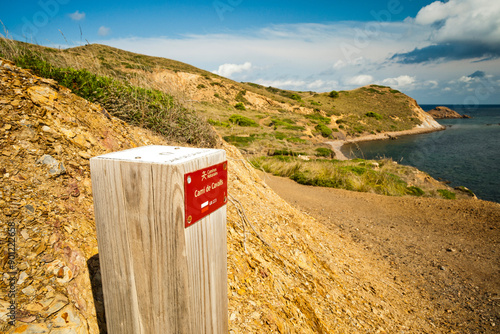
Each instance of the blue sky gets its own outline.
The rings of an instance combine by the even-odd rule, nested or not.
[[[5,28],[1,33],[15,39],[56,47],[70,47],[88,43],[100,43],[135,52],[179,60],[238,81],[248,81],[287,89],[321,91],[350,89],[369,84],[387,85],[400,90],[414,98],[421,104],[500,104],[500,0],[450,0],[446,1],[410,0],[297,1],[223,0],[191,1],[112,1],[30,0],[4,3],[0,12],[0,18]]]

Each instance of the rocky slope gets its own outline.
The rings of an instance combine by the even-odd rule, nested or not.
[[[147,144],[171,145],[176,144],[145,130],[130,126],[112,117],[102,108],[75,96],[52,81],[39,78],[5,60],[0,60],[0,165],[1,171],[0,212],[1,266],[4,272],[0,284],[0,331],[7,333],[106,333],[98,260],[88,159],[99,154]],[[274,193],[254,172],[234,147],[220,143],[227,152],[230,165],[228,216],[228,265],[229,313],[231,333],[284,333],[389,332],[431,333],[450,332],[446,324],[435,324],[428,318],[435,307],[425,294],[392,279],[389,269],[307,215],[290,206]],[[16,320],[13,326],[9,324],[10,290],[15,292]],[[16,236],[15,259],[9,263],[9,235],[12,231]]]
[[[447,107],[441,106],[439,106],[427,112],[430,115],[435,119],[441,119],[460,118],[470,118],[470,116],[466,115],[462,115],[455,111]]]

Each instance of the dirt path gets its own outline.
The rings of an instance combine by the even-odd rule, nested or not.
[[[261,174],[266,183],[284,199],[298,208],[308,213],[344,237],[349,238],[370,256],[387,262],[393,271],[387,273],[388,277],[430,295],[437,310],[432,321],[448,323],[460,333],[500,333],[500,204],[477,200],[445,200],[409,197],[390,197],[367,193],[359,193],[336,189],[311,187],[300,185],[288,179]]]

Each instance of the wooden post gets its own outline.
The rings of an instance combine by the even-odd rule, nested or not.
[[[228,333],[227,296],[227,253],[226,230],[227,164],[224,150],[157,146],[147,146],[95,157],[90,160],[96,224],[102,280],[108,332],[112,334]]]

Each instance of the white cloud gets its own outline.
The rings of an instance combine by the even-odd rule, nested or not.
[[[105,36],[109,35],[111,31],[109,27],[102,26],[100,27],[99,27],[98,31],[98,35],[101,36]]]
[[[387,78],[381,81],[381,84],[389,86],[393,88],[402,89],[406,88],[407,89],[412,88],[416,81],[416,78],[408,75],[403,75],[393,78]]]
[[[462,76],[480,69],[493,74],[497,79],[500,75],[500,59],[484,61],[479,65],[467,59],[461,59],[450,62],[441,62],[438,66],[419,63],[396,63],[387,60],[393,55],[404,50],[408,51],[428,45],[433,26],[416,24],[411,19],[404,22],[388,22],[378,23],[380,29],[374,33],[364,32],[366,22],[340,22],[329,24],[316,24],[274,25],[251,31],[231,32],[223,34],[185,35],[178,38],[165,37],[145,38],[134,37],[120,38],[105,38],[93,42],[100,43],[135,52],[178,60],[206,70],[213,71],[224,76],[230,76],[235,80],[252,82],[285,89],[324,91],[350,89],[369,84],[380,83],[385,80],[387,84],[404,92],[412,91],[411,96],[423,103],[441,102],[436,99],[429,101],[433,87],[454,86],[446,83],[452,80],[457,80]],[[351,52],[347,56],[341,49],[342,44],[352,45]],[[497,98],[488,103],[500,103]],[[455,99],[460,100],[461,96],[457,94]]]
[[[370,84],[374,82],[374,78],[370,75],[357,75],[346,80],[346,84],[348,85],[355,86],[364,86]]]
[[[72,20],[77,21],[83,20],[86,16],[87,15],[83,12],[81,12],[78,10],[73,13],[69,14],[69,16]]]
[[[422,25],[430,25],[437,24],[439,28],[432,34],[432,41],[437,42],[455,42],[459,41],[480,42],[491,44],[500,43],[500,1],[484,0],[450,0],[446,2],[437,1],[421,9],[415,18],[415,22]]]
[[[293,79],[285,80],[273,80],[257,79],[255,82],[263,86],[279,87],[280,88],[297,89],[306,85],[306,82],[303,80],[291,80]]]
[[[233,64],[227,63],[219,66],[218,70],[213,71],[213,73],[226,77],[230,78],[233,74],[251,70],[252,66],[251,62],[246,62],[244,63],[239,65],[237,64]]]

